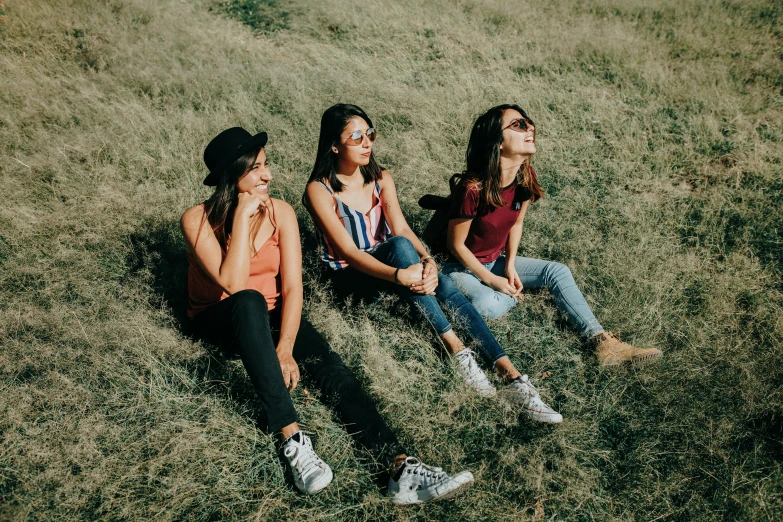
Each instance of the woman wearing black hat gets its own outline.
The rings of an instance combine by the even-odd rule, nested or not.
[[[324,396],[333,399],[343,418],[378,462],[390,462],[393,473],[389,480],[389,495],[395,504],[410,504],[452,496],[473,483],[472,473],[464,472],[452,476],[408,456],[385,423],[370,399],[339,357],[302,314],[303,295],[299,231],[294,209],[284,201],[269,197],[269,185],[272,179],[265,156],[266,132],[253,136],[242,128],[231,128],[221,133],[210,142],[203,155],[210,173],[203,183],[216,188],[211,198],[183,213],[181,224],[186,243],[188,261],[189,314],[195,335],[240,356],[268,417],[269,431],[280,432],[283,454],[292,468],[296,486],[304,493],[315,494],[332,481],[332,470],[315,453],[310,438],[298,430],[298,418],[289,394],[301,380],[297,360],[319,386]]]

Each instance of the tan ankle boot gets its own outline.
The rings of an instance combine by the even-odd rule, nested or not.
[[[656,348],[637,348],[620,340],[615,334],[608,332],[602,332],[593,338],[597,344],[597,358],[600,366],[619,366],[625,364],[632,364],[638,366],[657,361],[662,356],[662,352]]]

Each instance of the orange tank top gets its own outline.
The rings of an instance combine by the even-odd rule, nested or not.
[[[280,257],[279,242],[279,227],[276,226],[272,235],[263,245],[250,260],[250,272],[246,289],[255,289],[263,295],[270,311],[279,306],[281,299]],[[196,261],[194,254],[187,253],[189,265],[188,270],[188,284],[189,304],[187,314],[191,318],[199,312],[230,296],[220,286],[213,282]]]

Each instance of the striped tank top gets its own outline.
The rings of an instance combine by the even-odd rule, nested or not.
[[[327,185],[319,181],[332,196],[334,201],[333,210],[351,236],[357,248],[366,252],[374,250],[378,245],[384,242],[392,236],[391,230],[386,221],[383,213],[382,196],[379,184],[376,181],[373,193],[373,205],[367,215],[353,209],[341,201]],[[348,267],[348,262],[340,258],[336,251],[314,221],[315,234],[321,253],[321,261],[326,266],[335,270],[340,270]]]

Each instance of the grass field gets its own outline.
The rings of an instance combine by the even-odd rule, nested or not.
[[[783,504],[783,6],[774,0],[562,0],[508,3],[501,0],[246,0],[7,0],[0,2],[0,169],[4,197],[0,223],[0,520],[555,520],[782,520]],[[419,231],[429,218],[415,203],[424,192],[445,192],[448,176],[461,169],[470,125],[476,116],[496,103],[515,102],[525,107],[538,126],[538,153],[533,161],[548,195],[529,211],[520,253],[568,263],[601,322],[630,341],[664,349],[663,363],[641,370],[606,373],[556,314],[549,293],[528,293],[522,305],[489,326],[519,366],[538,380],[545,397],[567,420],[557,428],[530,423],[502,402],[478,398],[466,390],[425,329],[396,313],[395,298],[344,317],[335,311],[317,270],[310,222],[299,200],[314,157],[320,114],[340,100],[365,107],[381,133],[375,151],[397,181],[404,212]],[[296,391],[293,398],[319,453],[336,470],[333,485],[313,498],[298,494],[274,453],[273,437],[256,426],[264,418],[240,362],[224,362],[182,333],[186,265],[177,220],[184,209],[207,197],[201,153],[212,135],[233,124],[269,132],[275,195],[295,205],[303,229],[307,312],[377,400],[386,419],[413,452],[450,470],[470,469],[478,479],[473,489],[453,502],[406,508],[392,508],[374,482],[365,455],[315,392]]]

